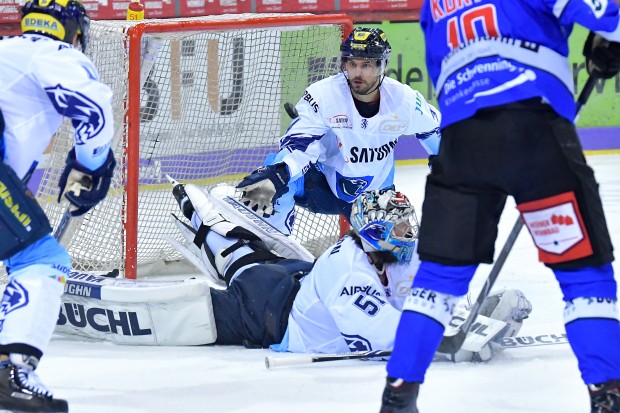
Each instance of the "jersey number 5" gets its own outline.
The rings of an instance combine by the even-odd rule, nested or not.
[[[498,24],[496,10],[494,4],[487,4],[470,9],[458,16],[450,18],[447,23],[447,37],[448,45],[452,50],[462,44],[480,37],[499,37]]]
[[[374,296],[368,295],[359,295],[354,302],[354,306],[360,309],[369,316],[373,316],[377,314],[380,309],[379,305],[374,302],[377,301],[381,305],[385,305],[385,302],[381,300]]]

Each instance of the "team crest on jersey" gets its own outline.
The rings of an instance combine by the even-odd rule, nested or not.
[[[372,180],[372,177],[368,176],[351,178],[352,177],[345,177],[336,171],[337,193],[338,197],[343,200],[347,202],[351,202],[359,196],[368,186]]]
[[[58,113],[63,115],[72,119],[72,123],[75,130],[75,144],[82,145],[99,134],[105,125],[105,120],[102,108],[94,102],[79,92],[67,89],[58,84],[57,86],[45,89],[48,95]]]
[[[12,280],[6,287],[3,295],[3,299],[0,308],[0,332],[2,329],[6,315],[15,310],[27,305],[29,301],[28,291],[18,282],[16,280]]]
[[[361,351],[371,351],[372,349],[371,343],[363,337],[358,335],[352,335],[342,334],[348,346],[352,352]]]
[[[330,117],[328,117],[327,120],[329,123],[331,128],[336,129],[341,129],[343,128],[348,129],[352,129],[353,126],[352,123],[346,114],[340,114]]]

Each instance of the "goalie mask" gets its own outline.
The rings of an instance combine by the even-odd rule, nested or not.
[[[353,203],[350,223],[353,229],[360,237],[364,251],[368,252],[379,251],[391,252],[399,261],[409,261],[412,256],[418,234],[418,222],[414,208],[406,196],[399,192],[391,190],[380,190],[378,191],[366,191]]]
[[[76,33],[82,52],[86,53],[88,42],[88,34],[90,22],[81,0],[27,0],[21,11],[22,15],[21,28],[23,33],[35,33],[43,35],[72,44]]]
[[[377,76],[383,76],[387,67],[391,52],[391,47],[384,32],[377,28],[355,28],[347,38],[340,46],[341,57],[340,64],[340,68],[344,73],[347,59],[365,59],[375,61],[377,66]]]

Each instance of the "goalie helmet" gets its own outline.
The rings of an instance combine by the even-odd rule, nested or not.
[[[376,60],[382,74],[387,67],[391,52],[391,47],[384,32],[377,28],[363,28],[359,27],[354,29],[340,46],[341,58],[341,68],[345,64],[347,59],[354,58]]]
[[[414,208],[407,197],[402,193],[392,190],[375,190],[364,192],[352,205],[351,221],[352,228],[360,237],[364,251],[368,252],[379,251],[391,252],[399,261],[409,261],[412,256],[418,234],[419,225]]]
[[[22,33],[35,33],[44,35],[73,45],[74,36],[77,34],[81,49],[85,54],[88,44],[88,34],[90,21],[81,0],[27,0],[21,10],[22,15],[21,24]]]

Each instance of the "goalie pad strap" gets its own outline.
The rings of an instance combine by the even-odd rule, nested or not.
[[[244,256],[232,263],[224,275],[225,280],[227,285],[230,285],[232,278],[237,271],[243,267],[251,264],[260,263],[275,263],[284,259],[274,254],[270,251],[263,250],[259,250]],[[222,252],[222,255],[232,252],[231,248],[235,246],[239,248],[242,244],[237,243]]]

